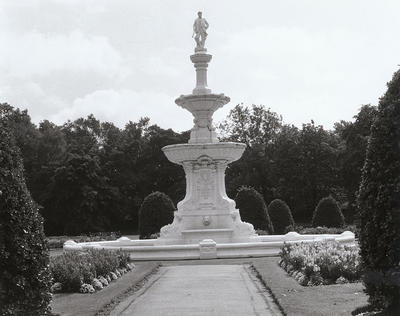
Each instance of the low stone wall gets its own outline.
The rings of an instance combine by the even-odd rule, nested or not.
[[[143,260],[147,261],[156,260],[169,260],[202,259],[229,258],[252,257],[277,256],[284,243],[290,243],[303,242],[308,243],[325,240],[333,240],[351,246],[355,244],[355,237],[352,232],[346,231],[341,234],[333,235],[303,235],[293,232],[288,233],[285,235],[266,235],[253,237],[250,242],[238,243],[217,243],[210,239],[206,239],[197,244],[161,245],[157,245],[157,239],[137,240],[132,240],[126,237],[122,237],[114,241],[77,243],[71,240],[64,243],[64,251],[83,251],[90,248],[105,249],[119,249],[129,252],[132,260]]]

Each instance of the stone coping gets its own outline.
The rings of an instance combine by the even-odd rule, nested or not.
[[[229,243],[215,243],[214,249],[210,249],[204,250],[201,246],[201,242],[197,244],[173,244],[165,245],[157,244],[157,239],[139,240],[132,240],[126,237],[122,237],[115,241],[77,243],[71,240],[64,243],[64,251],[83,251],[87,249],[111,249],[115,250],[119,249],[129,252],[132,260],[174,260],[197,259],[204,258],[203,250],[212,253],[211,258],[259,257],[268,256],[278,256],[282,246],[286,243],[294,243],[298,242],[311,243],[316,241],[333,240],[352,246],[356,245],[353,232],[346,231],[341,234],[307,235],[302,235],[292,232],[285,235],[254,236],[249,242]]]

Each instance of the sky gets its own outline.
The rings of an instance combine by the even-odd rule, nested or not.
[[[199,9],[210,25],[206,45],[208,51],[213,57],[208,69],[208,84],[214,93],[223,93],[231,98],[231,102],[214,114],[214,123],[223,120],[232,108],[238,103],[263,105],[283,116],[283,122],[299,126],[312,120],[330,130],[335,122],[352,119],[363,104],[377,104],[393,74],[400,66],[400,1],[340,0],[251,0],[243,1],[221,0],[216,1],[168,0],[0,0],[0,101],[28,111],[35,123],[47,119],[57,124],[92,114],[102,121],[109,121],[122,128],[128,121],[137,121],[142,117],[150,117],[151,123],[178,131],[189,130],[192,126],[192,114],[174,104],[174,100],[182,94],[190,94],[195,85],[195,71],[189,57],[193,52],[195,43],[192,37],[192,25]]]

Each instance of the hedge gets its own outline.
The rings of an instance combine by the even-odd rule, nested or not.
[[[139,233],[141,239],[150,238],[151,235],[159,233],[161,228],[166,225],[172,223],[174,216],[175,207],[171,199],[165,194],[161,192],[153,192],[146,197],[143,202],[140,208],[139,213]]]
[[[288,205],[283,201],[279,199],[274,199],[268,206],[268,211],[272,224],[274,228],[274,234],[285,234],[288,227],[294,228],[294,222],[292,214],[290,209]]]
[[[336,200],[333,197],[329,196],[328,197],[322,198],[319,202],[314,212],[312,220],[312,226],[315,227],[321,226],[332,227],[343,227],[345,223],[343,214]]]
[[[236,206],[239,210],[241,218],[244,221],[252,224],[256,230],[263,230],[271,234],[274,232],[273,226],[270,219],[265,202],[263,198],[260,193],[253,188],[244,186],[239,188],[238,192],[235,198]]]
[[[386,92],[379,102],[378,113],[372,127],[364,164],[358,198],[358,209],[360,216],[360,243],[362,262],[365,276],[364,281],[371,305],[377,308],[388,309],[390,314],[400,315],[400,179],[400,70],[394,74]]]
[[[49,262],[49,256],[48,249],[43,231],[43,222],[37,206],[33,201],[27,188],[24,177],[22,161],[19,150],[16,146],[6,124],[2,121],[0,115],[0,315],[50,315],[51,292],[50,294],[51,278],[48,266]]]

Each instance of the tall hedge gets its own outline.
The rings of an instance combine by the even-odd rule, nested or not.
[[[362,263],[365,273],[365,283],[370,303],[377,307],[391,309],[391,314],[400,316],[400,190],[400,70],[393,75],[392,81],[388,83],[388,90],[380,100],[378,108],[378,113],[372,127],[364,164],[358,198],[358,208],[360,215],[360,234],[359,238]]]
[[[51,278],[49,267],[49,254],[43,230],[43,225],[41,216],[27,189],[23,173],[23,167],[19,150],[16,146],[6,125],[0,118],[0,315],[48,315],[50,311],[50,305],[51,296],[50,292]]]
[[[343,214],[336,200],[333,197],[329,196],[328,197],[322,198],[315,209],[312,220],[312,226],[315,227],[321,226],[332,227],[343,227],[345,223]]]
[[[143,202],[139,210],[139,233],[141,239],[150,237],[150,235],[155,234],[160,232],[161,227],[162,227],[173,222],[175,208],[173,203],[169,196],[161,192],[153,192],[146,197]]]
[[[256,230],[257,229],[264,230],[273,235],[274,230],[268,212],[267,207],[263,198],[262,195],[253,188],[244,186],[239,189],[235,198],[236,206],[239,210],[241,218],[244,221],[252,224]]]
[[[290,209],[288,205],[283,201],[279,199],[274,199],[268,206],[268,211],[274,230],[274,234],[285,234],[285,229],[289,226],[294,226],[294,220]]]

